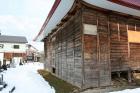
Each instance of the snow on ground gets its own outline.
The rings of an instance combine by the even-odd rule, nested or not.
[[[9,89],[10,91],[14,85],[16,88],[13,93],[55,93],[55,90],[47,83],[49,82],[47,82],[37,73],[37,69],[43,69],[43,64],[39,63],[29,63],[27,64],[26,64],[22,66],[18,66],[15,68],[9,68],[6,72],[5,70],[2,74],[4,75],[4,80],[8,85],[7,87],[3,89],[0,93],[9,93]],[[140,88],[135,88],[137,89],[128,89],[120,91],[112,92],[109,93],[140,93]],[[87,92],[90,93],[94,93],[92,92]]]
[[[19,66],[15,68],[10,68],[6,71],[3,72],[4,77],[4,81],[9,85],[0,92],[1,93],[9,93],[9,90],[14,86],[16,87],[14,92],[12,93],[55,93],[55,90],[47,83],[49,82],[47,82],[37,73],[37,69],[41,69],[43,68],[43,64],[39,63],[29,63],[22,66]]]
[[[112,93],[140,93],[140,88],[135,88],[137,89],[126,89],[121,91],[113,92],[109,92]]]

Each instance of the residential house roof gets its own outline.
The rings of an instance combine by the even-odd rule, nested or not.
[[[10,36],[4,35],[0,35],[0,42],[11,43],[28,43],[28,42],[26,38],[27,37],[19,36]]]

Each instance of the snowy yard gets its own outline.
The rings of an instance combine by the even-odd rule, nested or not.
[[[11,68],[6,71],[3,72],[4,77],[4,81],[9,85],[0,92],[1,93],[9,93],[9,91],[14,85],[16,88],[13,93],[55,93],[55,90],[47,83],[49,82],[47,82],[37,73],[37,69],[41,69],[43,68],[43,64],[39,63],[28,63],[28,64],[21,66],[19,66],[15,68]]]
[[[132,87],[122,87],[122,88],[119,88],[119,87],[117,88],[108,87],[104,89],[104,88],[101,88],[101,89],[100,88],[95,88],[95,89],[89,89],[83,92],[80,92],[80,93],[140,93],[140,88],[134,88],[134,89],[131,89]],[[125,89],[120,91],[114,91],[115,90]],[[109,92],[109,91],[114,91],[114,92]],[[128,88],[127,90],[126,88]],[[129,89],[130,88],[130,89]]]
[[[121,91],[113,92],[109,92],[112,93],[140,93],[140,88],[135,88],[137,89],[126,89]]]
[[[3,89],[0,93],[9,93],[9,89],[10,91],[12,87],[13,88],[14,85],[16,88],[13,93],[55,93],[55,90],[48,84],[49,83],[45,81],[37,72],[38,69],[43,69],[43,64],[39,63],[29,63],[27,64],[22,66],[18,66],[15,68],[9,68],[6,72],[5,70],[2,74],[4,75],[4,80],[8,85],[7,87]],[[140,93],[140,88],[135,88],[137,89],[128,89],[120,91],[114,92],[109,92],[112,93]],[[94,90],[90,90],[86,92],[81,92],[84,93],[95,93],[92,91],[96,91]]]

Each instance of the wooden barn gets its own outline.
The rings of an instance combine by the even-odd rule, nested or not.
[[[41,40],[44,42],[45,58],[45,66],[47,70],[48,70],[58,77],[68,82],[81,88],[98,87],[107,86],[111,85],[112,73],[116,73],[121,76],[121,72],[126,72],[129,82],[131,82],[131,72],[140,70],[140,1],[138,0],[56,0],[48,16],[35,40]]]

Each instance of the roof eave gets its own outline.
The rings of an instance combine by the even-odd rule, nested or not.
[[[58,6],[60,4],[61,0],[55,0],[55,1],[46,19],[42,27],[41,28],[40,32],[38,34],[34,39],[33,41],[36,41],[38,38],[42,33],[45,27],[48,23],[53,14]]]

